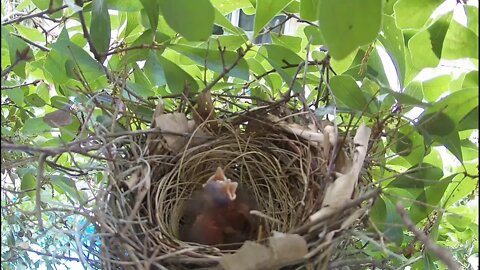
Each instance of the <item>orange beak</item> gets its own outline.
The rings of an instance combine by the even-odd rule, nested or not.
[[[238,186],[238,182],[232,182],[230,178],[229,180],[225,175],[221,167],[217,167],[215,174],[211,176],[203,186],[204,187],[210,182],[214,181],[218,182],[215,184],[219,184],[222,185],[222,190],[224,190],[228,196],[231,201],[235,200],[236,196],[236,190]]]

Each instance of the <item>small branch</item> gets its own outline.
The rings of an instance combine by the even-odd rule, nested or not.
[[[1,77],[4,77],[5,76],[12,71],[15,67],[17,65],[25,59],[22,59],[17,57],[15,62],[11,65],[1,72]]]
[[[43,80],[36,80],[34,81],[29,83],[25,83],[20,85],[8,86],[1,86],[1,90],[5,90],[19,88],[24,86],[35,85],[41,82]]]
[[[45,162],[46,160],[47,155],[43,153],[44,154],[41,154],[39,158],[38,165],[36,188],[36,200],[35,211],[38,221],[39,231],[42,232],[44,231],[41,206],[41,188],[44,177]]]
[[[111,55],[120,53],[132,50],[143,49],[149,49],[158,50],[163,49],[167,46],[162,45],[152,44],[143,44],[139,45],[125,48],[122,48],[118,49],[118,48],[104,54],[105,57]]]
[[[36,17],[40,17],[46,14],[52,14],[63,9],[68,7],[68,5],[64,5],[54,9],[48,9],[44,11],[20,17],[17,18],[9,21],[2,22],[2,26],[9,25],[9,24],[18,23],[23,21],[27,19],[31,19]]]
[[[396,206],[397,210],[401,217],[403,222],[406,226],[416,237],[418,239],[423,243],[426,249],[433,253],[450,269],[456,270],[462,269],[461,265],[455,260],[450,250],[443,247],[437,245],[423,232],[417,228],[408,215],[401,202],[398,202]]]
[[[201,91],[204,92],[204,93],[210,90],[217,83],[236,66],[237,66],[242,59],[243,59],[246,54],[252,47],[251,45],[247,44],[247,46],[245,50],[243,50],[239,49],[237,58],[234,63],[230,66],[228,67],[224,67],[224,70],[211,82]]]
[[[11,34],[23,40],[27,43],[43,51],[48,52],[51,50],[51,49],[44,46],[36,43],[18,34],[14,33]]]

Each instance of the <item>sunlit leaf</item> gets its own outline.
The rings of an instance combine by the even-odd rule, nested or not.
[[[363,1],[353,0],[336,1],[330,0],[320,0],[318,4],[319,11],[318,15],[320,31],[333,58],[340,59],[345,57],[360,46],[373,42],[379,33],[382,21],[382,5],[383,1],[379,0],[367,0]]]

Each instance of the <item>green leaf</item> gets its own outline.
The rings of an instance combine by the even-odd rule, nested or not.
[[[396,69],[400,84],[402,89],[405,77],[405,70],[406,66],[405,61],[405,48],[404,37],[402,31],[396,26],[394,16],[383,15],[383,26],[382,31],[378,37],[378,40],[382,43],[390,57]]]
[[[163,68],[160,64],[156,53],[150,51],[147,59],[145,63],[144,70],[146,76],[154,85],[159,86],[163,86],[167,84]]]
[[[92,16],[90,28],[90,33],[93,45],[99,54],[104,54],[108,52],[111,34],[111,29],[110,16],[108,12],[107,0],[96,0],[92,2]]]
[[[39,133],[46,132],[51,130],[51,127],[48,125],[43,121],[43,117],[39,117],[35,118],[28,118],[25,122],[21,130],[21,132],[25,135],[39,135]]]
[[[249,80],[249,69],[248,64],[244,58],[240,59],[237,63],[238,55],[236,52],[230,51],[224,51],[222,54],[218,49],[206,49],[194,47],[183,45],[174,45],[169,48],[176,51],[181,54],[186,56],[200,65],[206,65],[207,68],[215,72],[219,73],[223,72],[226,68],[230,68],[232,66],[237,62],[236,66],[227,74],[244,80]]]
[[[292,36],[281,34],[277,34],[273,33],[271,34],[272,42],[273,44],[277,44],[285,47],[290,49],[295,52],[298,53],[301,51],[302,47],[302,39],[299,37]]]
[[[189,88],[191,92],[196,92],[198,89],[198,85],[196,81],[190,75],[177,65],[171,61],[161,56],[158,59],[161,66],[163,67],[167,84],[172,94],[178,94],[183,93],[186,88]]]
[[[467,25],[470,30],[472,30],[478,37],[478,6],[467,5],[463,5],[464,8],[467,16]]]
[[[422,1],[412,0],[398,0],[394,6],[394,8],[397,25],[399,28],[404,29],[409,28],[418,29],[425,25],[426,22],[436,8],[441,4],[442,4],[443,0],[426,0]]]
[[[58,175],[52,175],[51,178],[51,182],[53,185],[56,191],[62,194],[66,194],[72,198],[77,202],[78,202],[82,204],[86,203],[88,198],[85,192],[81,191],[78,190],[76,186],[75,181],[71,179],[64,176]]]
[[[19,24],[16,24],[15,27],[22,36],[30,40],[30,41],[39,42],[45,42],[46,36],[38,30],[34,28],[27,27],[23,25]]]
[[[21,88],[14,88],[16,89],[12,89],[4,90],[4,91],[7,95],[15,104],[19,106],[23,106],[24,102],[24,90],[23,92]]]
[[[423,163],[416,166],[409,168],[407,173],[402,174],[396,177],[388,186],[390,188],[394,187],[398,188],[411,189],[421,189],[427,186],[438,183],[438,182],[443,176],[443,170],[431,164],[427,163]]]
[[[212,33],[215,14],[214,9],[209,0],[197,0],[193,1],[187,0],[161,0],[160,5],[163,16],[169,26],[190,41],[197,41],[206,40]]]
[[[215,18],[214,23],[219,26],[220,26],[226,30],[227,31],[231,33],[240,35],[244,34],[244,31],[240,28],[234,26],[219,10],[215,8]]]
[[[144,8],[142,9],[142,13],[144,13],[147,15],[149,22],[149,27],[146,27],[147,29],[156,30],[158,25],[159,17],[159,2],[155,0],[140,0]],[[175,14],[176,16],[180,16],[180,14]]]
[[[447,188],[446,195],[444,201],[444,207],[446,208],[450,206],[464,198],[468,195],[472,193],[478,186],[478,178],[472,179],[474,178],[466,177],[460,173],[454,178],[451,185]],[[465,168],[470,168],[472,173],[478,174],[478,169],[476,164],[464,164]]]
[[[452,21],[448,30],[446,34],[442,54],[443,59],[448,59],[471,58],[478,59],[478,36],[470,29],[465,27],[454,20]]]
[[[25,192],[27,193],[28,196],[32,198],[36,195],[36,190],[35,192],[36,186],[36,178],[33,173],[27,173],[21,177],[21,184],[20,188],[22,192]],[[29,191],[27,192],[25,191],[29,190],[32,190],[33,188],[33,191]]]
[[[449,89],[449,83],[452,79],[450,75],[442,75],[423,82],[422,83],[423,95],[426,100],[430,102],[434,102],[435,101],[441,96],[445,94]]]
[[[317,19],[318,1],[316,0],[300,0],[300,17],[305,20],[314,21]]]
[[[392,139],[393,147],[393,151],[408,161],[410,165],[415,166],[420,163],[423,159],[425,155],[425,149],[423,137],[417,132],[415,128],[408,124],[404,124],[395,135]]]
[[[478,93],[477,89],[471,88],[460,90],[449,95],[435,103],[422,113],[419,119],[419,125],[427,132],[432,135],[445,136],[449,134],[455,130],[457,124],[468,114],[475,108],[478,107]]]
[[[77,79],[67,76],[65,68],[67,61],[71,61],[74,67],[77,71],[82,73],[86,81],[90,83],[90,87],[96,87],[91,83],[100,79],[98,82],[103,86],[106,81],[104,72],[100,63],[94,59],[83,49],[70,42],[65,28],[61,34],[61,35],[52,46],[52,50],[48,55],[45,64],[45,69],[50,75],[54,81],[60,84],[64,84],[69,79]]]
[[[108,8],[109,9],[127,12],[139,11],[143,8],[142,4],[140,0],[131,0],[127,1],[121,0],[107,0],[107,4]]]
[[[38,94],[34,93],[25,97],[25,102],[29,105],[36,107],[43,107],[46,103]]]
[[[300,64],[304,60],[289,49],[282,46],[272,44],[268,44],[261,47],[266,49],[268,56],[262,55],[272,66],[282,78],[289,88],[292,84],[293,78],[296,72],[297,67],[286,69],[281,68],[287,63],[290,64]],[[298,80],[294,81],[292,90],[297,93],[303,91],[303,89]]]
[[[408,47],[411,54],[411,59],[414,66],[419,69],[427,67],[435,67],[439,64],[442,53],[442,49],[447,31],[449,27],[453,12],[449,12],[438,19],[431,25],[428,28],[418,32],[408,41]]]
[[[475,71],[472,71],[466,74],[462,83],[462,88],[474,88],[479,86],[479,73],[476,69]]]
[[[230,13],[238,9],[247,8],[252,6],[251,2],[248,0],[211,0],[212,5],[221,12],[222,16]]]
[[[360,88],[352,77],[347,75],[339,75],[331,78],[330,82],[330,86],[335,97],[335,102],[338,104],[342,104],[351,109],[361,112],[367,109],[368,104],[366,99]]]
[[[315,26],[309,25],[304,28],[304,32],[307,40],[311,40],[311,44],[314,45],[320,45],[324,44],[324,41],[320,33],[320,31],[319,27]]]
[[[254,37],[258,36],[258,35],[265,26],[293,0],[256,0],[256,12],[254,22]]]
[[[442,179],[436,183],[428,187],[417,197],[415,201],[419,203],[414,203],[410,209],[409,213],[412,221],[416,224],[429,216],[432,211],[437,207],[441,207],[439,204],[447,188],[452,181],[452,179],[456,176],[455,174],[449,176]]]
[[[376,38],[381,28],[382,20],[383,1],[379,0],[363,0],[365,1],[351,0],[338,1],[330,0],[320,0],[318,4],[319,11],[318,15],[320,31],[333,58],[340,59],[345,57],[360,46],[373,42]]]
[[[460,122],[457,128],[458,132],[459,131],[474,129],[478,129],[479,127],[478,122],[479,124],[479,108],[477,105],[477,107],[468,113]]]
[[[384,197],[386,208],[386,216],[384,234],[387,239],[395,243],[399,246],[403,241],[404,237],[402,227],[402,220],[396,209],[395,205],[388,198]]]

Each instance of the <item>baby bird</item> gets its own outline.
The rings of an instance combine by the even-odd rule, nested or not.
[[[181,231],[180,239],[201,244],[210,245],[217,245],[221,248],[237,248],[246,240],[255,238],[258,225],[257,220],[248,212],[256,207],[253,200],[249,197],[247,193],[238,189],[238,183],[232,181],[226,177],[222,169],[218,167],[214,175],[212,175],[204,185],[202,190],[190,202],[185,212],[185,222],[183,232]]]

